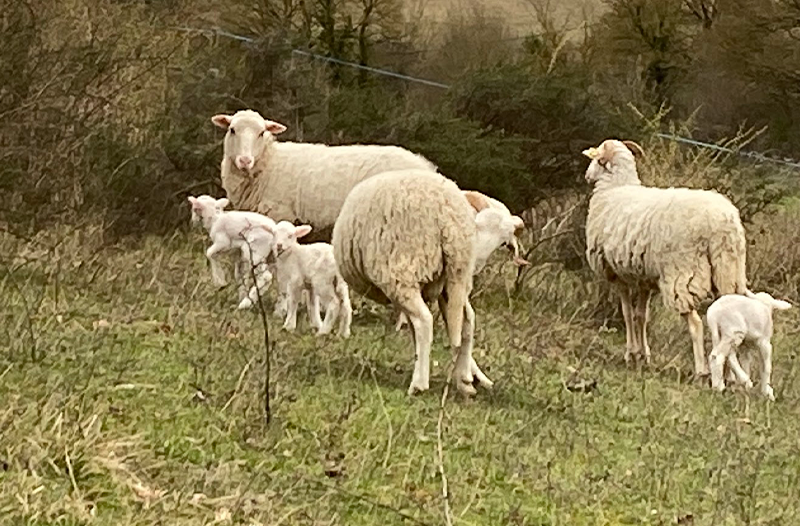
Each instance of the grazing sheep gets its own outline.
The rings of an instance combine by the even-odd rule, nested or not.
[[[594,185],[586,225],[587,259],[593,271],[611,282],[620,296],[626,327],[626,362],[634,355],[643,353],[649,363],[650,353],[646,332],[649,301],[653,291],[660,290],[665,305],[681,314],[687,322],[692,341],[696,376],[707,376],[709,372],[703,346],[703,324],[696,310],[699,303],[708,297],[734,293],[744,294],[746,287],[745,261],[746,257],[745,233],[736,207],[725,197],[713,191],[679,188],[644,187],[638,177],[635,157],[642,155],[641,147],[629,141],[606,140],[599,147],[586,149],[583,153],[592,160],[585,174],[586,181]]]
[[[408,394],[427,390],[429,386],[430,350],[433,338],[433,317],[425,301],[437,298],[446,322],[450,344],[457,356],[453,378],[461,393],[475,395],[474,379],[487,388],[493,385],[479,368],[472,357],[475,316],[468,297],[472,287],[472,274],[474,262],[475,225],[473,211],[456,185],[438,173],[426,170],[401,170],[376,175],[356,185],[347,197],[334,227],[332,239],[335,257],[341,273],[351,288],[376,301],[393,304],[409,317],[414,334],[416,362]]]
[[[740,363],[736,351],[745,344],[751,344],[759,350],[762,362],[761,393],[769,399],[775,401],[773,389],[770,384],[772,368],[772,346],[770,341],[773,333],[773,309],[784,310],[792,308],[790,303],[772,298],[767,292],[752,293],[747,290],[745,296],[732,294],[720,296],[707,310],[707,320],[712,339],[713,347],[709,357],[712,387],[720,391],[724,390],[723,368],[727,361],[735,378],[749,389],[753,386],[750,375],[751,352],[745,352]]]
[[[265,119],[257,112],[250,110],[241,110],[232,115],[217,115],[212,118],[213,123],[227,131],[224,141],[224,153],[221,165],[222,184],[228,196],[237,208],[265,213],[277,221],[284,220],[312,225],[319,239],[329,239],[330,231],[346,197],[354,185],[371,176],[386,171],[412,168],[436,171],[436,166],[423,157],[396,146],[361,145],[330,146],[323,144],[279,142],[273,137],[287,130],[284,125]]]
[[[308,290],[307,307],[310,321],[320,335],[330,333],[334,322],[339,319],[339,335],[345,338],[349,337],[352,312],[347,284],[338,271],[332,245],[325,243],[299,244],[297,239],[308,234],[313,228],[308,225],[296,226],[286,221],[280,221],[274,227],[263,224],[262,228],[274,236],[274,246],[277,276],[285,291],[286,299],[286,316],[283,328],[291,331],[296,328],[297,308],[304,290]],[[320,301],[325,306],[325,321],[320,321]]]
[[[523,226],[522,219],[498,208],[483,208],[474,216],[477,230],[474,255],[475,259],[473,275],[477,275],[485,266],[488,259],[494,251],[502,245],[506,245],[513,254],[515,264],[520,266],[529,264],[519,256],[519,247],[516,234]],[[408,321],[405,315],[401,311],[394,330],[399,331]]]
[[[224,286],[226,282],[225,274],[218,261],[219,254],[238,250],[238,259],[234,266],[236,277],[242,287],[252,265],[256,265],[256,283],[251,291],[249,301],[255,302],[256,287],[260,292],[272,281],[272,273],[268,270],[267,261],[272,252],[273,238],[271,234],[261,229],[254,229],[253,226],[271,226],[275,223],[268,217],[256,213],[243,211],[224,211],[229,202],[227,198],[216,199],[205,194],[197,197],[189,196],[188,201],[192,204],[192,222],[201,221],[213,243],[205,252],[211,266],[212,279],[216,286]],[[240,288],[240,302],[247,302],[246,291]]]

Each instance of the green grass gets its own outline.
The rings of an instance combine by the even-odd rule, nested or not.
[[[0,244],[8,258],[0,279],[0,304],[4,337],[0,351],[0,524],[168,524],[357,525],[444,524],[441,480],[437,468],[437,418],[448,358],[438,324],[430,392],[411,398],[405,394],[414,365],[409,334],[394,332],[391,312],[359,300],[350,341],[312,336],[303,317],[297,334],[283,333],[272,316],[272,424],[265,425],[263,407],[264,353],[260,321],[254,312],[237,313],[233,290],[213,290],[198,235],[101,248],[67,234],[60,253],[20,255],[20,243],[7,238]],[[796,376],[797,312],[777,315],[774,383],[779,401],[773,404],[741,392],[715,393],[688,380],[692,361],[688,334],[678,318],[656,306],[651,335],[655,364],[649,369],[626,367],[622,360],[623,337],[617,330],[601,329],[590,315],[599,293],[586,277],[546,268],[518,295],[507,294],[510,268],[494,266],[484,275],[473,299],[478,317],[476,360],[497,385],[468,402],[452,392],[447,404],[442,447],[455,525],[478,525],[797,524],[800,464],[800,424]],[[588,394],[565,390],[570,366],[583,378],[598,380],[598,390]]]

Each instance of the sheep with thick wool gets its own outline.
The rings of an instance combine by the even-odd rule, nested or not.
[[[430,350],[433,338],[433,317],[426,303],[436,298],[446,321],[450,344],[456,356],[454,379],[459,391],[467,395],[475,394],[474,379],[487,388],[493,385],[479,368],[472,357],[475,315],[469,301],[472,284],[476,228],[471,207],[454,183],[440,174],[427,170],[401,170],[376,175],[356,185],[345,200],[333,230],[332,240],[335,258],[341,274],[353,290],[382,303],[391,303],[409,317],[413,331],[416,354],[415,366],[408,394],[429,389]]]
[[[278,142],[274,137],[287,129],[284,125],[264,118],[257,112],[250,110],[241,110],[232,115],[218,114],[211,119],[214,124],[226,130],[221,171],[222,184],[228,197],[237,208],[266,214],[277,221],[311,224],[318,239],[329,239],[330,231],[349,192],[359,182],[378,173],[402,169],[418,169],[436,171],[436,166],[421,156],[397,146],[369,145],[354,145],[332,146],[310,143]]]
[[[475,212],[476,235],[475,242],[473,276],[477,275],[485,266],[490,256],[501,246],[506,246],[512,254],[514,264],[518,266],[528,265],[527,261],[520,257],[520,248],[517,236],[524,227],[522,219],[516,215],[512,215],[504,204],[490,197],[475,191],[462,191]],[[395,326],[396,331],[401,330],[408,320],[401,311]]]
[[[583,154],[592,159],[584,178],[595,186],[590,201],[586,227],[586,256],[593,271],[611,282],[620,296],[626,328],[626,360],[643,353],[647,362],[651,357],[646,333],[649,302],[653,291],[660,290],[665,305],[681,314],[687,322],[692,341],[696,375],[707,377],[709,370],[703,347],[703,324],[696,310],[701,300],[725,294],[744,294],[746,290],[746,241],[738,210],[729,199],[714,191],[683,188],[657,188],[643,186],[637,172],[636,157],[643,155],[641,147],[630,141],[606,140],[598,147],[586,149]]]
[[[762,361],[761,393],[770,400],[775,401],[774,391],[771,386],[772,358],[773,310],[786,310],[791,308],[791,304],[774,298],[767,292],[753,293],[747,290],[745,296],[732,294],[720,296],[707,310],[707,320],[711,334],[713,347],[709,357],[712,387],[720,392],[726,388],[723,376],[724,364],[728,363],[732,379],[736,379],[748,389],[752,388],[753,384],[750,377],[751,351],[746,348],[740,363],[737,350],[748,344],[757,347]]]

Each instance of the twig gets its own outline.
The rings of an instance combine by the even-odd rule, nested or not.
[[[442,493],[444,509],[445,526],[452,526],[452,518],[449,499],[448,485],[444,467],[444,460],[442,440],[442,431],[445,409],[445,405],[449,391],[449,387],[452,379],[455,363],[458,357],[458,352],[455,352],[450,364],[445,385],[443,390],[439,408],[439,412],[437,426],[437,441],[438,469],[442,482]]]
[[[388,432],[386,452],[382,466],[386,468],[389,460],[392,448],[393,438],[393,426],[383,398],[374,372],[374,368],[370,365],[370,372],[376,387],[376,391],[384,414],[386,418],[388,426]]]
[[[70,457],[66,445],[65,446],[65,459],[67,466],[72,487],[78,499],[81,499],[81,495],[78,487],[76,482]]]
[[[240,374],[236,385],[234,391],[229,399],[220,411],[224,412],[228,408],[238,393],[240,389],[245,376],[251,365],[253,358],[251,358],[246,364]]]
[[[263,303],[261,292],[259,288],[255,272],[256,265],[253,259],[253,251],[249,249],[250,267],[250,273],[257,296],[258,312],[260,316],[262,324],[264,337],[265,357],[265,379],[264,388],[265,418],[266,424],[270,424],[272,416],[270,402],[270,390],[271,356],[269,332],[266,310]]]

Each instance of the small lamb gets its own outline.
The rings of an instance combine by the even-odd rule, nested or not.
[[[730,294],[721,296],[707,310],[707,321],[711,332],[713,348],[709,356],[712,388],[722,392],[725,388],[723,373],[724,365],[727,361],[734,378],[749,389],[753,387],[750,375],[751,354],[747,351],[743,356],[740,364],[736,350],[746,342],[758,348],[762,362],[761,393],[770,400],[775,401],[773,389],[770,384],[772,368],[772,346],[770,340],[773,333],[773,324],[772,313],[773,309],[784,310],[791,308],[791,304],[774,298],[766,292],[753,293],[748,290],[744,295]]]
[[[296,328],[297,309],[304,290],[308,291],[307,308],[311,325],[318,330],[319,335],[331,333],[334,322],[339,318],[338,334],[345,338],[349,338],[352,313],[348,285],[339,273],[331,244],[323,243],[299,244],[297,239],[310,233],[313,228],[309,225],[296,226],[287,221],[281,221],[273,226],[261,224],[261,228],[274,236],[274,248],[277,278],[286,294],[286,316],[283,328],[290,331]],[[320,302],[326,311],[324,321],[320,320]]]
[[[240,289],[241,308],[242,304],[256,302],[257,296],[256,286],[259,291],[271,284],[272,274],[267,268],[267,261],[273,250],[273,238],[272,234],[255,226],[275,226],[274,221],[268,217],[257,213],[244,211],[224,211],[229,202],[227,198],[216,199],[205,194],[197,197],[189,196],[188,200],[192,207],[192,222],[202,222],[212,241],[212,245],[205,251],[211,265],[212,281],[219,287],[226,285],[226,278],[223,270],[218,261],[219,254],[237,249],[240,255],[235,267],[238,281],[248,276],[251,265],[256,265],[256,283],[248,297],[244,297],[244,290]]]

